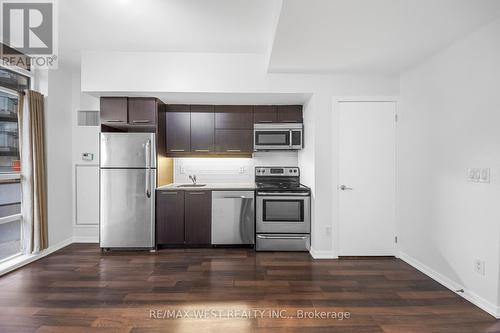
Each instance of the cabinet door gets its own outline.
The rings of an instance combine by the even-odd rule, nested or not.
[[[251,153],[253,149],[253,130],[222,130],[216,129],[215,134],[216,152],[235,153]]]
[[[260,106],[254,106],[254,123],[273,123],[277,122],[277,114],[276,110],[277,110],[276,106],[268,105],[264,105]]]
[[[191,152],[198,153],[204,153],[213,152],[215,147],[214,128],[215,116],[213,111],[215,107],[208,105],[191,105],[190,109],[191,111]]]
[[[142,98],[128,98],[128,120],[129,124],[136,125],[154,125],[156,122],[157,104],[157,100],[154,98]]]
[[[157,191],[156,202],[156,236],[158,244],[183,244],[185,235],[184,234],[185,229],[184,222],[184,191]]]
[[[279,105],[281,106],[277,106],[277,118],[278,122],[287,123],[302,123],[303,121],[302,110],[302,106],[300,105]]]
[[[117,124],[115,125],[123,124],[127,124],[128,120],[128,116],[127,109],[128,108],[127,97],[100,97],[100,119],[102,124],[106,124],[110,125]]]
[[[235,105],[221,105],[219,106],[215,106],[215,129],[253,129],[253,106]]]
[[[186,244],[201,245],[207,245],[211,243],[211,191],[185,191],[185,240]]]
[[[166,118],[166,141],[167,155],[170,155],[178,153],[186,153],[190,151],[190,120],[189,105],[170,105],[167,107]]]

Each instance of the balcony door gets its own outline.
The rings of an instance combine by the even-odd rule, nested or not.
[[[0,263],[22,253],[23,249],[23,229],[21,221],[21,204],[22,198],[21,194],[20,171],[19,134],[17,113],[18,97],[17,92],[4,88],[0,87]]]

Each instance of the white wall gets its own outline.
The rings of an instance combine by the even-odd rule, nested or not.
[[[45,125],[46,145],[46,151],[48,199],[48,222],[49,246],[54,246],[71,238],[72,234],[71,220],[72,216],[72,197],[71,186],[72,182],[71,163],[72,140],[71,131],[71,72],[63,67],[56,70],[50,70],[47,75],[37,75],[37,88],[46,95]]]
[[[500,237],[500,133],[500,20],[497,20],[452,45],[417,67],[404,73],[401,78],[400,120],[398,124],[399,147],[398,152],[398,198],[399,246],[404,258],[425,269],[450,287],[465,289],[465,296],[492,313],[497,313],[500,297],[499,283]],[[491,184],[470,183],[466,182],[466,170],[470,167],[491,168]],[[485,276],[477,274],[473,268],[474,258],[485,261]]]
[[[99,162],[99,138],[100,126],[78,126],[77,119],[77,112],[80,110],[95,111],[100,109],[99,98],[81,92],[81,82],[80,69],[72,69],[71,76],[71,93],[72,103],[71,107],[72,131],[72,180],[73,202],[73,213],[71,222],[74,240],[78,242],[98,242],[99,231],[98,226],[99,220],[92,221],[86,220],[84,224],[77,220],[76,191],[77,191],[76,182],[76,176],[77,168],[83,171],[83,167],[98,168]],[[82,161],[82,153],[91,153],[95,156],[93,161]],[[88,212],[88,215],[94,216],[98,216],[97,212]],[[79,190],[80,195],[88,194]],[[86,209],[92,209],[93,205],[89,205]],[[90,186],[98,186],[97,182]],[[92,182],[94,178],[86,180]],[[89,190],[93,187],[88,187]]]
[[[313,94],[305,112],[315,116],[305,115],[306,149],[301,155],[299,164],[305,167],[306,184],[313,187],[313,216],[312,253],[324,257],[334,257],[332,237],[327,231],[331,229],[336,216],[333,211],[332,202],[336,201],[337,192],[334,188],[336,161],[330,154],[333,135],[332,126],[332,96],[367,95],[399,95],[399,81],[397,77],[374,77],[368,76],[285,74],[266,74],[266,55],[256,54],[163,53],[126,52],[87,52],[82,55],[82,91],[120,94],[135,93],[146,95],[169,92],[190,93],[302,93]],[[314,161],[307,160],[313,156]]]

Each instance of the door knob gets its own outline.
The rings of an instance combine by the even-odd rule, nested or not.
[[[342,185],[338,188],[340,188],[340,190],[344,191],[349,190],[353,190],[353,188],[348,187],[344,185]]]

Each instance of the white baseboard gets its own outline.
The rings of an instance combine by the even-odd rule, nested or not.
[[[338,256],[335,255],[333,251],[324,251],[316,250],[311,247],[310,251],[310,255],[315,259],[338,259]]]
[[[497,319],[500,319],[500,308],[494,304],[485,299],[473,292],[464,288],[464,287],[452,280],[429,267],[412,257],[403,252],[400,252],[399,258],[418,270],[444,286],[483,310],[493,316]],[[465,292],[455,292],[461,289]]]
[[[26,255],[21,255],[12,259],[7,262],[0,264],[0,276],[1,276],[23,266],[40,259],[73,243],[73,238],[69,238],[56,244],[48,247],[48,248],[38,253]]]
[[[97,236],[74,236],[73,239],[73,243],[99,243],[99,237]]]
[[[99,241],[99,225],[75,225],[73,229],[73,242],[76,243],[98,243]]]

